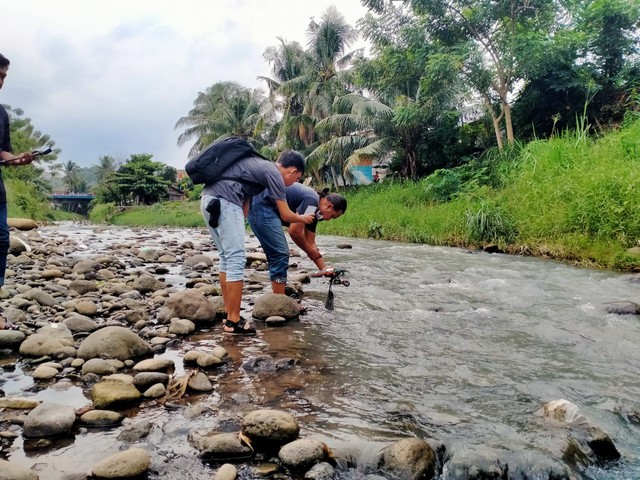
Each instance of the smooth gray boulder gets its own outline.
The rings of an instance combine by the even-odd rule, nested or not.
[[[122,361],[150,354],[152,352],[151,345],[127,328],[116,326],[109,326],[92,333],[83,341],[78,350],[77,354],[78,358],[86,359],[97,358],[114,358]]]

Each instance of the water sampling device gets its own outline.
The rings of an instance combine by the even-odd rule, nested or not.
[[[350,282],[342,277],[347,271],[343,269],[330,268],[310,274],[312,275],[309,276],[318,278],[319,277],[329,278],[329,288],[326,299],[325,304],[325,308],[328,310],[334,310],[334,294],[332,290],[332,285],[342,285],[346,287],[350,286]]]

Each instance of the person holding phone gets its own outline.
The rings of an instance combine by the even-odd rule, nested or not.
[[[252,197],[263,192],[273,199],[274,206],[283,218],[290,222],[310,223],[314,221],[313,215],[301,215],[290,210],[285,198],[285,188],[300,179],[305,169],[304,157],[297,152],[283,152],[275,163],[255,156],[244,157],[226,169],[223,178],[204,187],[201,198],[201,212],[220,257],[219,274],[222,295],[227,312],[227,318],[223,324],[223,333],[233,335],[252,335],[256,333],[255,328],[240,316],[246,258],[245,241],[245,217],[249,210]]]
[[[0,104],[0,289],[4,285],[10,236],[8,222],[7,197],[2,175],[2,168],[13,166],[27,165],[33,161],[34,155],[29,152],[25,152],[18,155],[13,155],[10,138],[9,117],[4,107]],[[7,77],[10,61],[0,53],[0,89],[3,87],[6,76]],[[0,329],[6,328],[6,322],[0,313]]]
[[[318,221],[324,221],[338,218],[346,212],[347,202],[343,196],[325,189],[320,192],[299,183],[295,183],[285,189],[286,199],[290,209],[300,214],[307,213],[315,213],[315,220],[310,224],[295,223],[289,224],[280,217],[267,191],[253,198],[248,218],[248,222],[259,241],[267,258],[272,289],[273,293],[280,294],[285,294],[290,253],[288,244],[282,227],[287,226],[290,237],[298,247],[302,249],[316,265],[319,270],[323,271],[328,268],[316,244],[316,229]]]

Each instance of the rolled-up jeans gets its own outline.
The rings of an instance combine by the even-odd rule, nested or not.
[[[244,270],[246,261],[245,238],[245,229],[243,208],[220,197],[220,214],[218,228],[212,228],[209,224],[209,212],[205,209],[209,203],[214,197],[210,195],[203,195],[201,199],[201,211],[213,241],[219,253],[220,259],[219,271],[226,273],[226,282],[242,281],[244,278]]]
[[[10,242],[10,236],[8,222],[7,203],[3,201],[0,205],[0,287],[4,285],[7,262],[7,258]]]
[[[270,280],[277,283],[286,284],[287,278],[287,272],[289,264],[289,247],[283,229],[282,223],[277,211],[262,202],[255,202],[251,207],[248,218],[249,224],[260,242],[268,261]]]

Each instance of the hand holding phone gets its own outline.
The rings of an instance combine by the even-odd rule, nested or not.
[[[316,211],[317,210],[317,206],[309,205],[304,212],[304,215],[310,214],[314,214]]]

